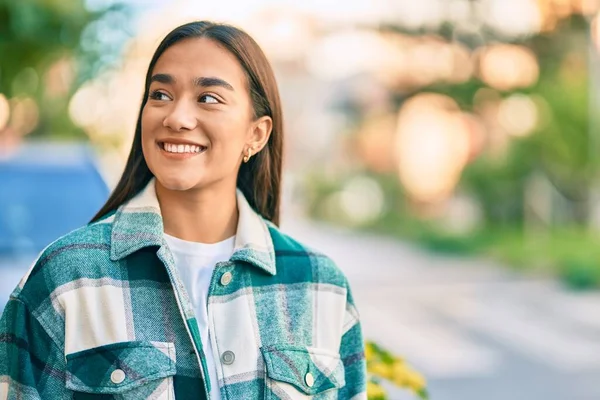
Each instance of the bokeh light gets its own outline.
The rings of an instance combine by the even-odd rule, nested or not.
[[[521,94],[515,94],[508,97],[501,102],[499,107],[498,114],[499,124],[510,134],[516,136],[524,136],[532,132],[538,124],[538,112],[536,104],[529,96]]]
[[[509,37],[515,37],[532,35],[540,30],[542,22],[539,8],[536,0],[485,0],[483,2],[485,21],[491,28]]]
[[[529,49],[523,46],[507,44],[495,44],[483,49],[480,55],[479,73],[482,80],[492,87],[501,90],[507,90],[527,87],[532,85],[537,81],[539,74],[539,66],[535,54]]]
[[[0,131],[1,131],[5,128],[8,123],[10,116],[10,106],[7,98],[1,92],[0,95]]]
[[[18,136],[23,136],[32,132],[37,126],[39,119],[39,111],[37,103],[33,98],[27,97],[21,98],[14,98],[10,100],[10,107],[12,111],[9,125]]]
[[[471,150],[471,137],[460,116],[458,104],[450,97],[437,94],[422,93],[406,101],[399,113],[396,146],[396,154],[398,162],[400,180],[414,200],[421,202],[435,202],[446,198],[452,191],[460,178],[460,173],[468,160]]]

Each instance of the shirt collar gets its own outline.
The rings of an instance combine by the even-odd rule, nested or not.
[[[113,221],[111,237],[111,260],[115,261],[123,258],[140,249],[151,246],[164,246],[163,223],[155,188],[155,178],[152,178],[146,187],[136,196],[118,208]],[[238,189],[236,195],[239,214],[234,251],[230,261],[244,261],[267,272],[272,275],[276,275],[275,253],[272,239],[269,230],[268,223],[257,213],[251,207],[242,192]]]

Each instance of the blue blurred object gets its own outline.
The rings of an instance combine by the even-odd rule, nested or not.
[[[8,297],[37,255],[47,245],[61,236],[88,223],[108,198],[110,191],[96,165],[96,160],[92,150],[87,144],[57,143],[26,143],[7,157],[0,158],[0,312],[3,309]]]

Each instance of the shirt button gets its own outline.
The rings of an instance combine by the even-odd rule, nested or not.
[[[125,379],[125,375],[124,371],[120,369],[117,369],[112,372],[110,377],[112,382],[116,384],[118,384],[122,383]]]
[[[313,387],[314,383],[314,376],[311,374],[313,373],[308,372],[305,376],[305,382],[308,387]]]
[[[226,365],[232,365],[235,360],[235,354],[231,351],[225,351],[222,355],[222,362]]]
[[[222,276],[220,282],[223,286],[226,286],[231,283],[232,279],[232,273],[230,272],[225,272]]]

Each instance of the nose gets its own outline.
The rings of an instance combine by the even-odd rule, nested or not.
[[[184,130],[193,130],[197,124],[197,120],[195,116],[194,111],[190,105],[185,101],[179,101],[174,103],[172,108],[163,121],[163,126],[177,132]]]

